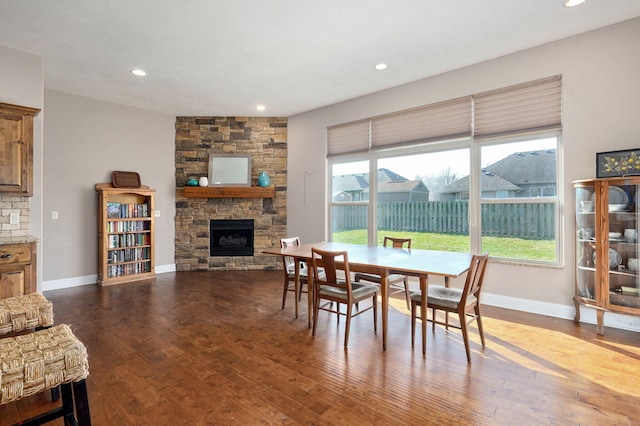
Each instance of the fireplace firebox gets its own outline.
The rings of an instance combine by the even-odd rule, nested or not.
[[[210,256],[254,256],[254,219],[242,219],[240,220],[210,220]]]

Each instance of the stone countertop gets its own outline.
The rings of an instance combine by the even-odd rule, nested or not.
[[[7,237],[0,237],[0,246],[5,245],[16,244],[20,244],[36,242],[38,241],[38,238],[34,237],[35,236],[25,235],[27,236]]]

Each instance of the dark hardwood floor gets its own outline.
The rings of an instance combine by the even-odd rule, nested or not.
[[[88,286],[45,292],[54,305],[56,323],[68,323],[88,348],[90,368],[88,387],[93,424],[100,425],[354,424],[523,425],[538,424],[573,425],[638,424],[640,417],[640,334],[607,328],[604,336],[596,336],[595,326],[484,306],[486,349],[482,351],[475,327],[471,329],[472,363],[468,365],[459,331],[437,328],[434,335],[429,328],[426,358],[421,355],[418,335],[415,351],[410,347],[410,318],[404,299],[393,299],[390,311],[388,349],[382,352],[381,331],[375,336],[370,312],[353,319],[348,351],[343,350],[344,318],[337,327],[335,316],[322,312],[315,339],[307,327],[305,297],[299,319],[293,319],[293,297],[290,293],[285,310],[281,310],[282,271],[253,271],[245,272],[163,273],[153,280],[108,287]],[[7,425],[51,406],[47,392],[17,402],[0,406],[0,424]]]

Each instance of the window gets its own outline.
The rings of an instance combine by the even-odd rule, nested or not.
[[[328,128],[328,157],[331,168],[330,234],[333,241],[379,244],[385,235],[411,237],[416,248],[472,252],[489,251],[492,257],[556,264],[561,262],[559,179],[558,153],[560,148],[560,76],[528,83]]]
[[[380,158],[377,162],[378,175],[376,208],[377,240],[381,241],[384,236],[404,238],[412,238],[412,247],[422,249],[445,250],[468,252],[470,248],[468,214],[469,181],[463,177],[469,177],[469,148],[453,149],[409,155]],[[460,193],[466,194],[466,198],[461,201]]]
[[[555,262],[558,256],[559,247],[556,240],[558,210],[557,189],[557,155],[558,137],[538,138],[522,141],[505,140],[489,145],[480,144],[481,170],[481,243],[483,252],[488,251],[492,256],[500,258]]]
[[[369,174],[369,161],[354,161],[356,162],[335,163],[331,165],[331,193],[330,209],[332,241],[359,244],[368,244],[368,218],[369,204],[368,200]]]

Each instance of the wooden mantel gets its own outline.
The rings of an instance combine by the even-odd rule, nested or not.
[[[248,187],[244,187],[240,186],[236,187],[230,186],[210,186],[206,187],[194,186],[184,186],[184,196],[187,198],[275,198],[275,186],[263,187],[256,186]]]

